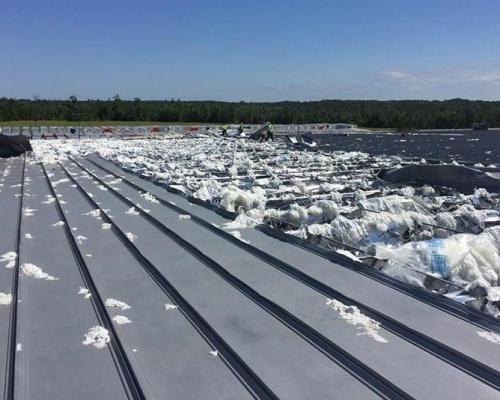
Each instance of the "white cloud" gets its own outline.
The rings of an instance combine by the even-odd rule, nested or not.
[[[457,83],[470,82],[481,82],[500,83],[500,68],[492,70],[475,70],[471,69],[455,70],[449,70],[445,71],[441,70],[433,71],[409,72],[401,70],[385,70],[381,72],[381,75],[386,78],[393,80],[415,84]]]
[[[382,75],[386,76],[386,77],[395,79],[400,80],[413,80],[415,79],[414,75],[410,74],[409,73],[397,70],[389,70],[387,71],[382,71]]]

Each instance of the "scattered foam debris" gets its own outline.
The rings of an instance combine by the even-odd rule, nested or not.
[[[339,313],[340,317],[350,324],[357,327],[362,332],[357,335],[366,335],[378,342],[383,343],[388,343],[388,340],[381,336],[378,331],[380,330],[380,323],[372,319],[361,313],[359,309],[355,306],[349,306],[335,299],[327,299],[326,305]]]
[[[132,323],[132,321],[128,318],[125,316],[119,315],[117,315],[112,318],[114,322],[118,324],[118,325],[122,325]]]
[[[52,196],[49,195],[46,201],[42,201],[43,204],[51,204],[55,202],[56,200],[56,198]]]
[[[12,300],[12,294],[10,293],[6,293],[0,292],[0,306],[3,306],[11,304]]]
[[[32,209],[28,207],[24,208],[23,209],[23,216],[33,216],[35,211],[37,211],[36,209]]]
[[[178,306],[173,304],[168,304],[168,303],[164,305],[165,310],[173,310],[178,308]]]
[[[82,287],[80,287],[79,290],[78,294],[83,294],[85,299],[89,299],[91,296],[91,294],[88,288]]]
[[[138,236],[133,234],[133,233],[130,232],[126,232],[125,234],[128,239],[132,242],[134,242],[134,241]]]
[[[108,185],[113,186],[118,184],[122,182],[122,178],[119,178],[112,180],[107,183]],[[115,190],[117,189],[115,188],[114,188]]]
[[[101,210],[99,209],[96,209],[92,210],[84,214],[86,215],[94,217],[99,217],[101,214]]]
[[[62,183],[70,182],[68,178],[63,178],[57,181],[52,182],[52,185],[55,187]]]
[[[54,277],[49,274],[45,272],[39,267],[33,264],[29,263],[22,263],[21,268],[22,272],[27,276],[36,279],[43,280],[47,280],[51,281],[55,280],[59,280],[59,278]]]
[[[0,262],[2,262],[6,263],[5,268],[11,269],[15,267],[16,262],[17,258],[17,253],[13,251],[10,251],[3,254],[0,259]]]
[[[124,302],[111,298],[109,298],[105,300],[105,305],[110,308],[117,308],[123,311],[131,308],[129,305]]]
[[[97,348],[101,349],[105,348],[110,341],[109,331],[101,326],[94,326],[88,330],[88,332],[84,335],[85,339],[82,343],[84,345],[92,345]]]
[[[217,350],[214,350],[209,352],[213,357],[217,357],[219,353],[218,352]]]
[[[76,242],[81,245],[86,239],[87,241],[87,237],[86,237],[82,235],[79,235],[75,237]]]
[[[477,331],[478,335],[483,338],[490,342],[497,344],[500,344],[500,335],[492,332],[486,331]]]
[[[152,194],[148,192],[144,193],[141,193],[140,196],[144,198],[148,201],[154,203],[159,203],[158,199]]]
[[[139,213],[136,209],[135,207],[133,207],[129,208],[126,212],[126,214],[130,215],[134,215],[135,216],[139,215]]]

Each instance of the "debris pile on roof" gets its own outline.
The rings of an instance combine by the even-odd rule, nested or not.
[[[83,156],[96,152],[130,172],[168,186],[173,190],[233,213],[235,220],[223,226],[229,231],[253,227],[262,223],[268,223],[293,235],[336,251],[341,250],[400,279],[444,293],[461,288],[466,290],[468,285],[482,278],[492,287],[500,286],[497,272],[500,267],[498,259],[493,256],[485,258],[480,247],[491,234],[486,228],[500,224],[499,195],[478,186],[465,193],[443,186],[424,184],[408,186],[408,175],[414,168],[420,174],[423,167],[435,170],[439,167],[420,160],[406,161],[397,156],[375,157],[359,152],[307,152],[290,149],[284,142],[267,143],[219,138],[183,138],[166,136],[165,140],[153,141],[149,140],[125,141],[107,139],[51,142],[34,141],[36,159],[48,161],[64,159],[69,156]],[[438,268],[431,261],[435,243],[443,243],[444,248],[461,247],[461,251],[445,262],[446,267]],[[388,185],[380,180],[376,173],[382,169],[392,172],[383,174],[384,179],[389,176],[402,182]],[[455,284],[437,286],[432,277]],[[154,203],[156,198],[144,192],[141,196]],[[455,172],[462,166],[450,164],[447,169]],[[126,212],[131,215],[139,215],[133,206]],[[133,241],[135,234],[127,233]],[[482,175],[471,170],[470,174]]]

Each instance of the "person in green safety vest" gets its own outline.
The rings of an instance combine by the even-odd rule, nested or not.
[[[243,134],[243,129],[244,131],[243,126],[243,125],[241,122],[238,128],[238,132],[240,136]]]
[[[274,127],[272,123],[271,122],[267,122],[266,124],[267,130],[267,134],[266,141],[270,139],[273,141],[274,141]]]
[[[221,127],[222,132],[221,136],[227,136],[227,129],[228,129],[226,125],[222,126]]]

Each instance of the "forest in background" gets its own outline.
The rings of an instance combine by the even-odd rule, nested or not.
[[[300,123],[343,122],[356,124],[361,127],[405,129],[431,129],[470,128],[473,122],[485,122],[491,127],[500,127],[500,101],[487,101],[456,99],[440,101],[414,100],[395,100],[387,101],[365,100],[338,100],[259,102],[184,101],[172,99],[168,100],[143,100],[136,98],[128,101],[116,95],[108,100],[80,100],[73,96],[66,100],[28,99],[0,98],[0,121],[49,121],[105,121],[219,123],[246,123],[259,124],[269,120],[277,124]]]

